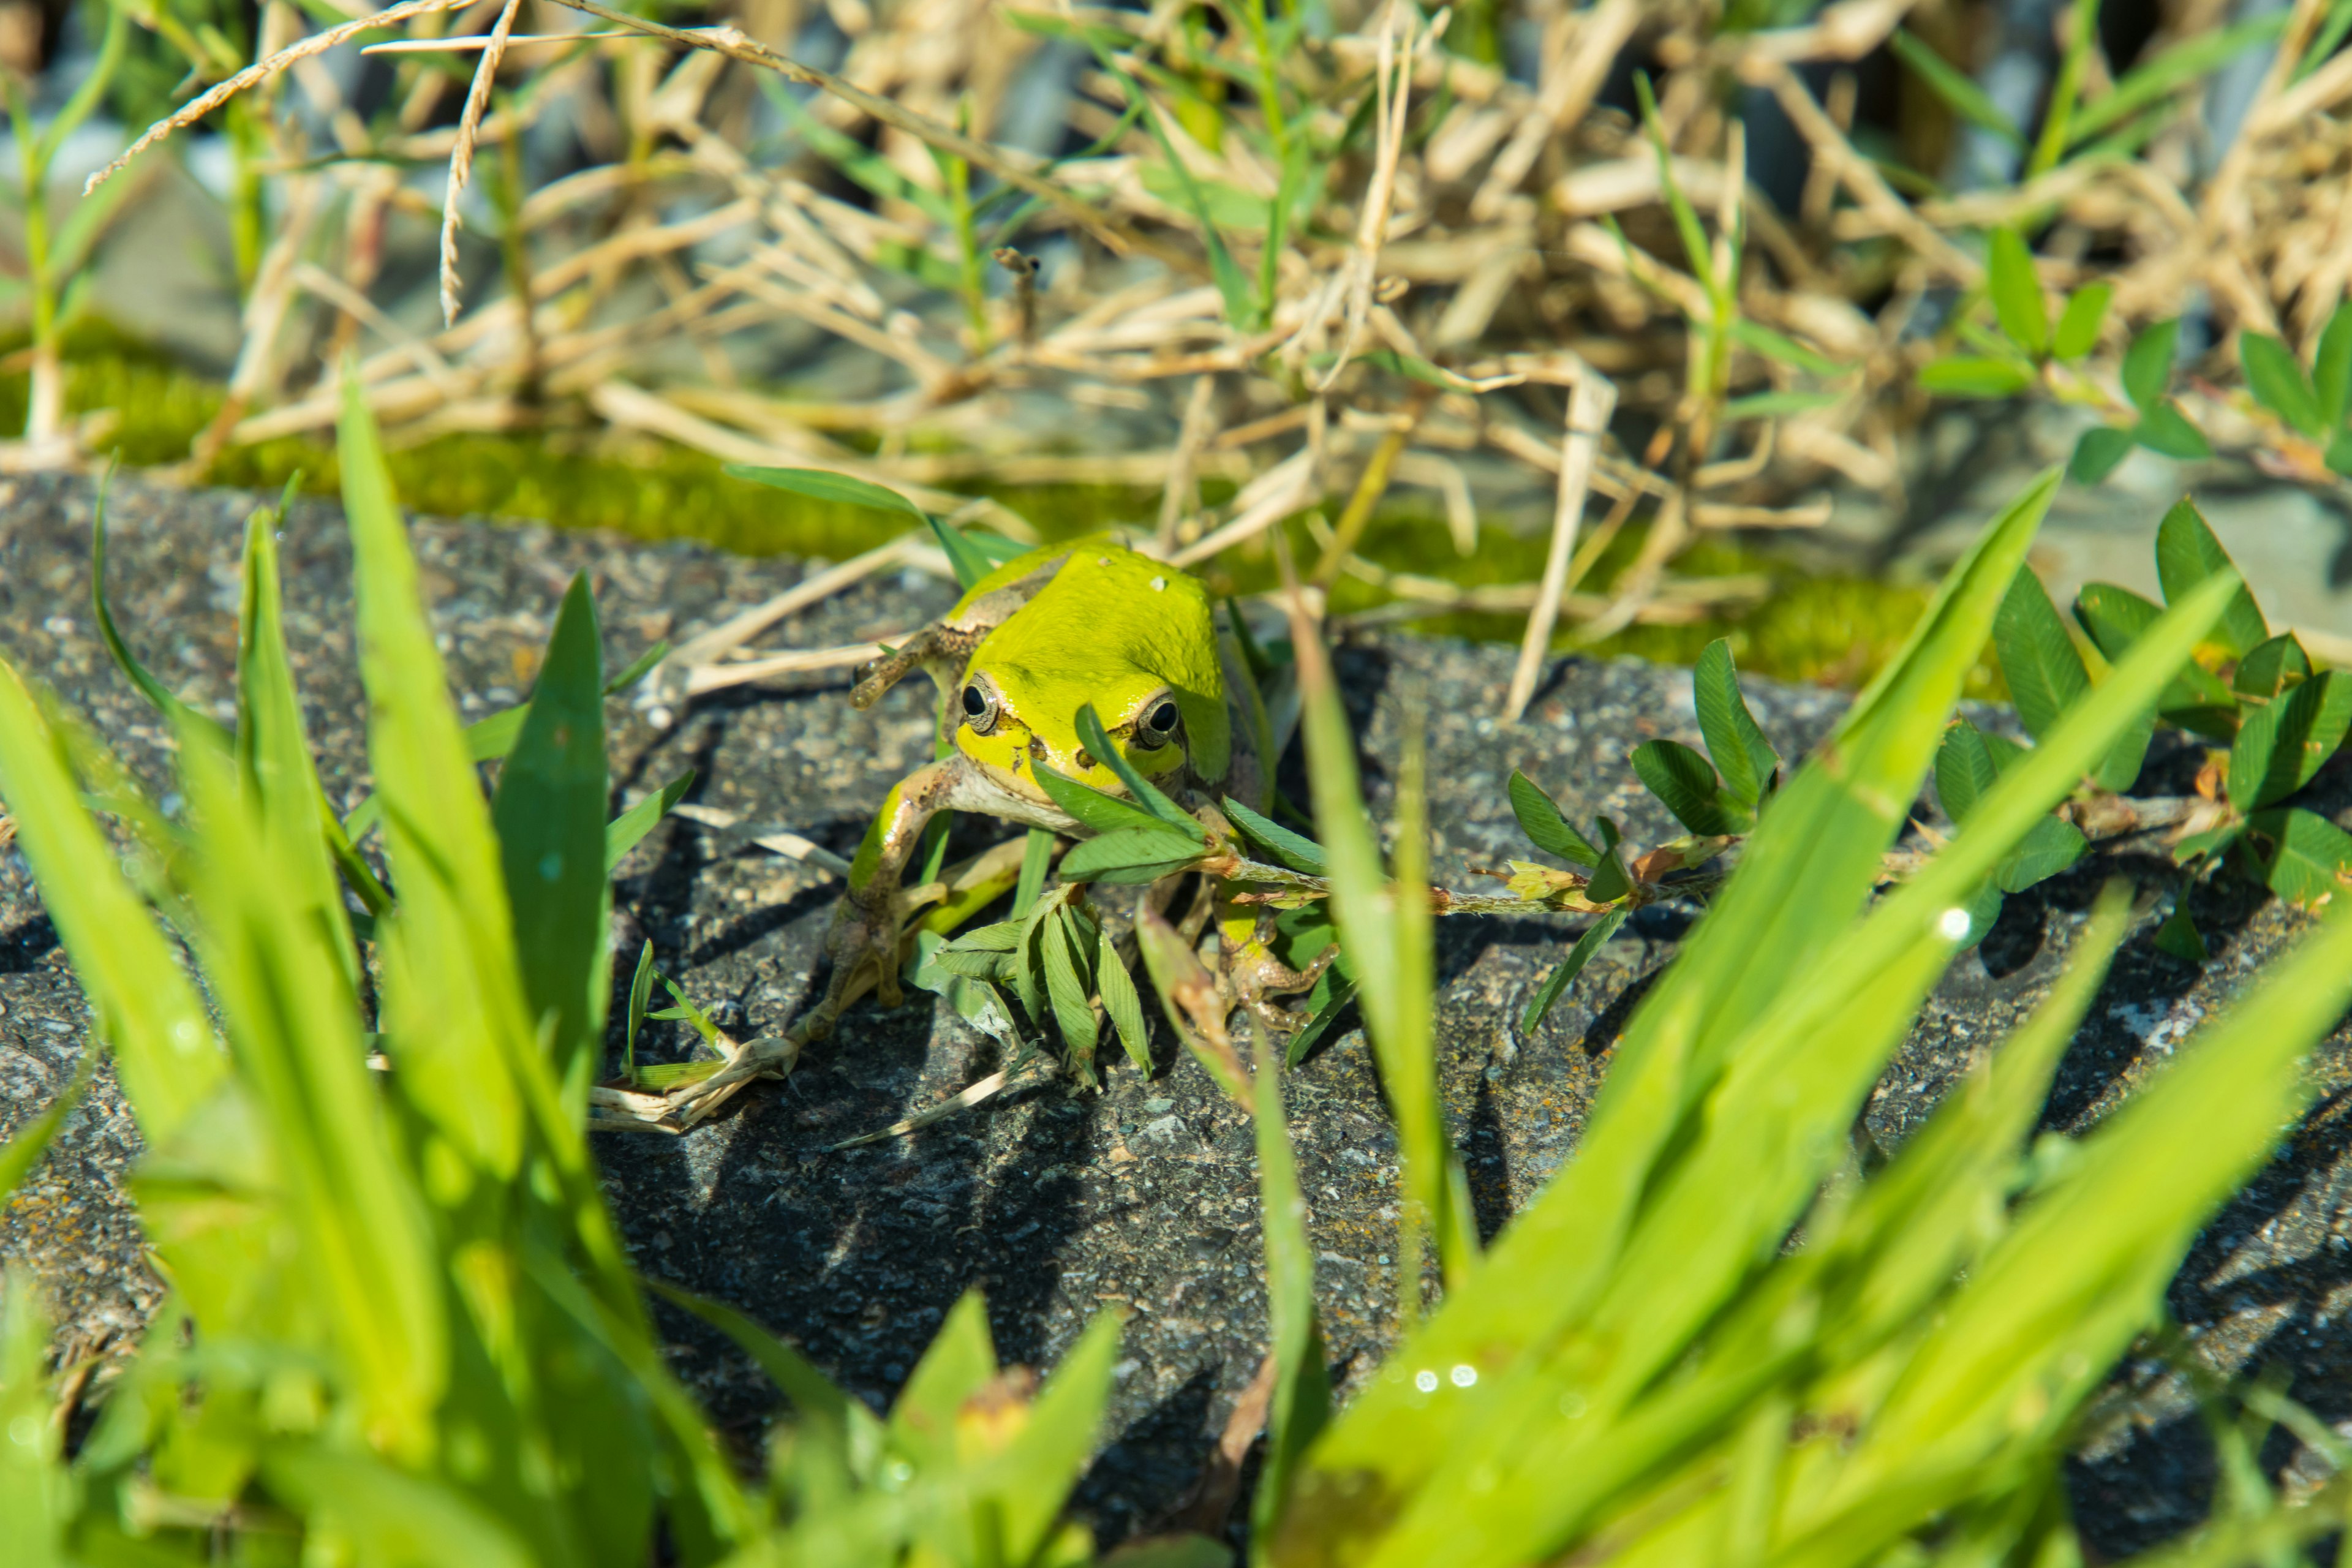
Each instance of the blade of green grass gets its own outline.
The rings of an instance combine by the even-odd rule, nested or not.
[[[1961,117],[1998,135],[2022,152],[2026,142],[2020,129],[1968,75],[1949,64],[1931,47],[1906,29],[1899,29],[1888,38],[1888,47],[1935,94]]]
[[[1496,1364],[1571,1320],[1606,1277],[1659,1153],[1720,1072],[1723,1056],[1745,1025],[1847,931],[1879,875],[1880,857],[1916,795],[1954,699],[2061,479],[2055,470],[2046,474],[1989,525],[1950,575],[1903,648],[1856,702],[1834,736],[1782,791],[1746,847],[1740,870],[1691,934],[1667,979],[1650,993],[1627,1030],[1575,1162],[1507,1227],[1482,1266],[1480,1289],[1450,1300],[1414,1349],[1430,1364]],[[1410,1492],[1476,1412],[1471,1396],[1433,1404],[1416,1389],[1401,1357],[1333,1426],[1300,1478],[1303,1488],[1360,1468],[1399,1496]],[[1351,942],[1360,974],[1394,968],[1393,955],[1381,947]],[[1359,813],[1339,829],[1367,834]],[[1333,812],[1318,815],[1331,832]]]
[[[13,667],[0,660],[0,798],[7,802],[17,828],[16,844],[34,874],[42,900],[96,1016],[97,1031],[115,1054],[118,1074],[150,1147],[168,1142],[221,1082],[227,1070],[205,1008],[163,935],[123,877],[118,856],[85,807],[59,741]]]
[[[609,877],[619,862],[661,822],[692,787],[698,775],[690,767],[622,813],[605,826],[603,851],[605,876]]]
[[[2108,94],[2075,110],[2066,132],[2070,150],[2144,107],[2215,70],[2245,49],[2280,36],[2288,18],[2285,12],[2277,12],[2194,36],[2172,45],[2125,74]]]
[[[2184,1048],[2172,1065],[2085,1140],[2067,1176],[2031,1204],[1945,1311],[1816,1506],[1813,1539],[1782,1559],[1799,1564],[1853,1562],[1890,1532],[1872,1514],[1873,1493],[1904,1480],[1924,1513],[1971,1483],[1978,1460],[2027,1438],[2052,1441],[2135,1336],[2160,1312],[2163,1291],[2207,1216],[2271,1154],[2284,1128],[2308,1104],[2316,1085],[2300,1070],[2303,1056],[2352,1003],[2352,922],[2336,907],[2325,923]]]
[[[521,731],[499,774],[491,811],[509,901],[524,1005],[534,1020],[571,1114],[584,1117],[588,1085],[600,1065],[610,973],[608,849],[601,633],[586,575],[574,576],[561,603]]]
[[[329,930],[310,921],[284,919],[281,889],[300,885],[297,843],[315,850],[319,841],[308,817],[275,824],[239,795],[231,763],[201,731],[181,732],[182,779],[200,833],[189,896],[200,917],[195,944],[238,1068],[279,1172],[286,1210],[300,1240],[301,1275],[325,1318],[366,1434],[378,1449],[415,1463],[434,1448],[434,1412],[446,1385],[447,1331],[438,1268],[420,1194],[396,1158],[382,1100],[369,1079],[356,998]]]
[[[1423,1398],[1423,1426],[1449,1404],[1478,1417],[1448,1446],[1444,1461],[1365,1563],[1373,1568],[1425,1561],[1433,1542],[1464,1568],[1518,1562],[1559,1552],[1636,1456],[1612,1426],[1649,1380],[1675,1363],[1748,1270],[1772,1257],[1837,1155],[1842,1133],[1909,1026],[1918,1004],[1968,931],[1949,913],[2132,720],[2224,606],[2236,583],[2224,574],[2177,606],[2104,685],[2039,746],[2011,766],[1948,847],[1759,1012],[1672,1166],[1653,1170],[1640,1214],[1590,1310],[1571,1322],[1560,1342],[1507,1363],[1482,1346],[1458,1351],[1408,1344],[1396,1359],[1418,1367],[1459,1360],[1493,1377],[1494,1393]],[[1588,1423],[1530,1447],[1527,1435],[1565,1390],[1584,1399]],[[1478,1281],[1490,1289],[1501,1258]]]
[[[1325,1346],[1315,1303],[1314,1253],[1281,1095],[1281,1074],[1255,1018],[1248,1020],[1255,1055],[1254,1109],[1272,1355],[1276,1375],[1269,1406],[1266,1456],[1252,1500],[1252,1538],[1258,1553],[1272,1546],[1291,1478],[1307,1448],[1330,1417],[1331,1399]]]
[[[75,1510],[74,1488],[62,1458],[62,1435],[54,1418],[45,1364],[50,1324],[32,1272],[12,1260],[0,1279],[0,1559],[23,1568],[67,1568],[66,1532]]]

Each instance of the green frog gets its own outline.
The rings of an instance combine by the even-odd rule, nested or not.
[[[1255,757],[1238,757],[1211,598],[1199,580],[1104,536],[1035,549],[1008,561],[973,584],[946,615],[861,670],[850,700],[863,710],[919,667],[941,688],[940,759],[912,773],[888,792],[855,858],[826,941],[834,968],[825,998],[805,1026],[812,1037],[826,1031],[844,1003],[870,982],[885,1005],[898,1005],[903,878],[926,826],[939,811],[973,812],[1076,837],[1087,831],[1055,805],[1035,779],[1041,766],[1113,795],[1127,794],[1118,773],[1080,742],[1076,714],[1089,703],[1128,764],[1216,830],[1225,827],[1214,804],[1220,793],[1255,794]]]

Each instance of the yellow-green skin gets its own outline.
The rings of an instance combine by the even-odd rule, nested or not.
[[[984,637],[966,668],[963,680],[987,679],[999,696],[1003,714],[988,735],[960,723],[952,740],[957,750],[992,769],[1005,787],[1036,803],[1046,798],[1033,778],[1039,763],[1100,791],[1125,795],[1117,774],[1098,759],[1081,759],[1076,713],[1088,703],[1136,771],[1154,780],[1190,763],[1196,777],[1212,783],[1223,779],[1229,761],[1230,730],[1210,599],[1198,579],[1097,537],[1069,547],[1046,547],[1013,559],[972,586],[949,616],[951,621],[992,593],[1017,584],[1061,556],[1062,565],[1025,605]],[[1149,749],[1130,743],[1138,721],[1162,697],[1173,698],[1183,718],[1178,743]]]
[[[918,663],[931,669],[945,689],[944,723],[954,721],[944,757],[901,780],[886,797],[851,866],[848,889],[827,941],[835,966],[829,1003],[860,968],[873,965],[885,1005],[896,1003],[898,885],[923,826],[941,809],[983,814],[1071,835],[1083,832],[1034,782],[1041,764],[1105,793],[1124,795],[1127,789],[1103,760],[1086,755],[1076,727],[1078,709],[1088,704],[1130,765],[1171,793],[1223,783],[1232,763],[1232,732],[1210,597],[1198,579],[1097,536],[1025,552],[976,582],[949,614],[861,683],[853,700],[863,707]],[[1138,726],[1163,699],[1174,700],[1181,719],[1174,737],[1159,745],[1136,744]],[[984,733],[964,720],[960,694],[977,680],[995,696],[994,725]]]

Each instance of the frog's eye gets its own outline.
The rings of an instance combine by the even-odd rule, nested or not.
[[[1147,710],[1137,724],[1134,736],[1135,743],[1148,750],[1165,744],[1172,738],[1180,723],[1181,716],[1177,706],[1171,700],[1162,700]]]
[[[981,682],[975,681],[965,685],[961,699],[966,724],[978,734],[988,734],[995,729],[1000,714],[1000,705],[994,693]]]

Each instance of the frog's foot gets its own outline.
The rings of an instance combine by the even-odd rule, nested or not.
[[[714,1114],[747,1085],[761,1079],[782,1079],[791,1073],[808,1037],[805,1020],[782,1035],[764,1035],[740,1044],[720,1032],[712,1042],[719,1058],[640,1068],[635,1087],[599,1086],[591,1089],[589,1130],[685,1132]]]
[[[1297,1012],[1276,1005],[1271,997],[1306,993],[1315,986],[1338,955],[1338,946],[1328,947],[1306,966],[1297,969],[1283,963],[1254,941],[1234,955],[1226,973],[1234,998],[1263,1026],[1277,1036],[1288,1036],[1303,1026],[1307,1020]]]
[[[835,907],[824,943],[832,969],[825,994],[804,1026],[814,1026],[813,1039],[825,1037],[842,1010],[870,989],[877,992],[883,1007],[897,1007],[904,1000],[899,981],[899,960],[907,902],[896,888],[877,886],[846,892]]]

